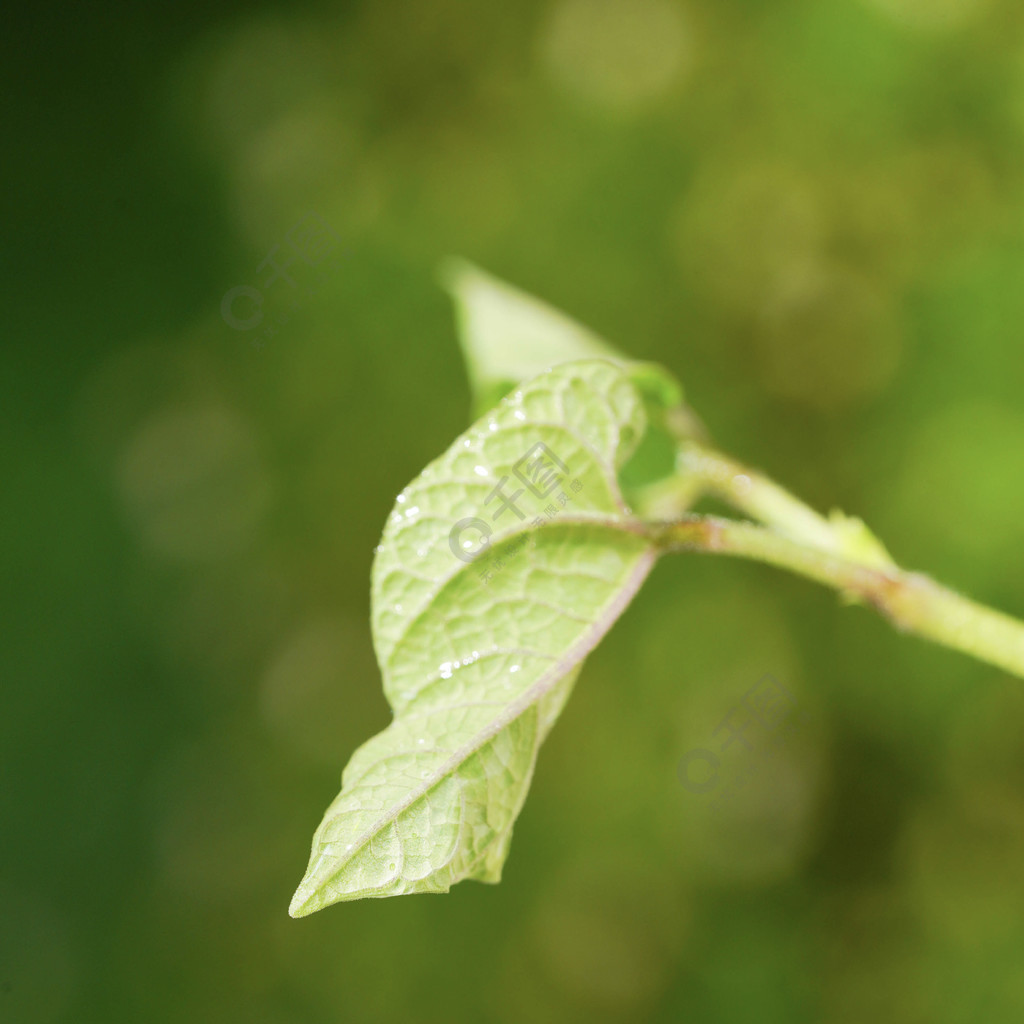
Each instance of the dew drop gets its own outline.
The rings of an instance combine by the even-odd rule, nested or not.
[[[509,673],[515,673],[520,670],[521,666],[517,664],[518,665],[512,665],[509,669]]]
[[[398,495],[396,499],[398,503],[406,503],[407,497],[404,492]]]
[[[525,413],[521,410],[514,410],[514,418],[520,421],[525,421],[526,417]]]
[[[477,465],[474,470],[478,475],[485,477],[489,476],[489,472],[487,468],[482,466]]]

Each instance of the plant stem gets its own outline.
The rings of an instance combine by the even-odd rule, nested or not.
[[[702,497],[712,496],[724,501],[751,518],[768,526],[777,533],[800,543],[833,553],[860,564],[878,567],[895,567],[893,560],[882,544],[860,520],[834,510],[827,519],[763,474],[691,438],[681,438],[676,455],[676,474],[639,489],[629,497],[638,517],[648,521],[677,519],[691,510]]]
[[[674,522],[645,523],[642,532],[666,551],[698,551],[744,557],[784,568],[839,590],[847,599],[871,604],[899,628],[975,657],[1024,678],[1024,623],[966,598],[919,574],[907,572],[893,565],[868,564],[817,546],[810,546],[761,526],[712,516],[686,516]]]
[[[847,600],[871,604],[900,629],[961,651],[1024,678],[1024,623],[972,601],[923,576],[900,569],[883,546],[860,520],[835,511],[826,519],[764,475],[690,438],[681,437],[676,460],[677,474],[640,492],[636,506],[641,518],[647,520],[642,530],[666,550],[695,550],[744,557],[781,567],[839,590]],[[705,495],[717,497],[763,525],[709,516],[691,515],[686,511]]]
[[[676,461],[677,471],[682,478],[692,480],[701,493],[714,495],[756,520],[771,526],[779,533],[831,550],[838,547],[834,529],[827,519],[799,500],[769,478],[719,452],[691,442],[680,445]]]

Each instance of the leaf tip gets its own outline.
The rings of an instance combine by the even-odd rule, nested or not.
[[[289,906],[289,914],[293,919],[308,916],[336,901],[338,897],[330,898],[329,882],[333,874],[333,865],[321,854],[313,856]]]
[[[437,278],[442,288],[454,297],[458,297],[461,287],[465,280],[473,275],[483,276],[482,272],[473,264],[461,257],[455,256],[447,256],[440,261],[437,268]]]
[[[307,880],[303,879],[292,899],[288,909],[289,916],[296,919],[308,916],[320,908],[319,901],[316,897],[316,893]]]

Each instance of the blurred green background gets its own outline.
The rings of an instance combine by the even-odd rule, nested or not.
[[[1024,611],[1024,357],[1024,10],[1016,0],[366,0],[360,3],[111,6],[8,12],[4,66],[4,315],[0,392],[4,600],[0,628],[0,1021],[18,1024],[95,1021],[284,1024],[378,1021],[1016,1022],[1024,1019],[1024,711],[1020,680],[896,633],[865,609],[843,609],[829,592],[762,567],[694,557],[667,558],[587,667],[541,757],[500,887],[463,883],[449,895],[349,903],[297,922],[285,913],[322,813],[354,748],[389,721],[367,624],[370,560],[395,494],[466,425],[470,399],[437,262],[456,253],[559,306],[631,354],[670,366],[721,446],[772,474],[814,505],[862,516],[900,561],[1020,616]],[[766,671],[794,692],[807,722],[723,815],[681,785],[675,769]],[[338,235],[332,257],[290,267],[295,289],[259,267],[312,211]],[[238,331],[220,315],[224,294],[240,285],[262,290],[262,324]],[[231,309],[255,317],[248,292]]]

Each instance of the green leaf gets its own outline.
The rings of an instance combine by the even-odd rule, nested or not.
[[[582,662],[630,601],[655,561],[656,549],[637,529],[619,489],[618,472],[638,444],[647,426],[644,399],[623,369],[603,360],[565,364],[526,383],[459,438],[398,497],[378,549],[372,576],[372,620],[375,648],[394,717],[390,726],[356,751],[342,777],[342,788],[316,832],[309,866],[289,911],[303,917],[337,901],[420,892],[443,892],[462,879],[498,882],[541,744],[568,697]]]
[[[474,398],[474,411],[481,416],[519,383],[562,363],[594,358],[625,364],[627,360],[605,341],[558,310],[486,273],[466,261],[450,259],[442,269],[442,281],[455,300],[460,338]]]

